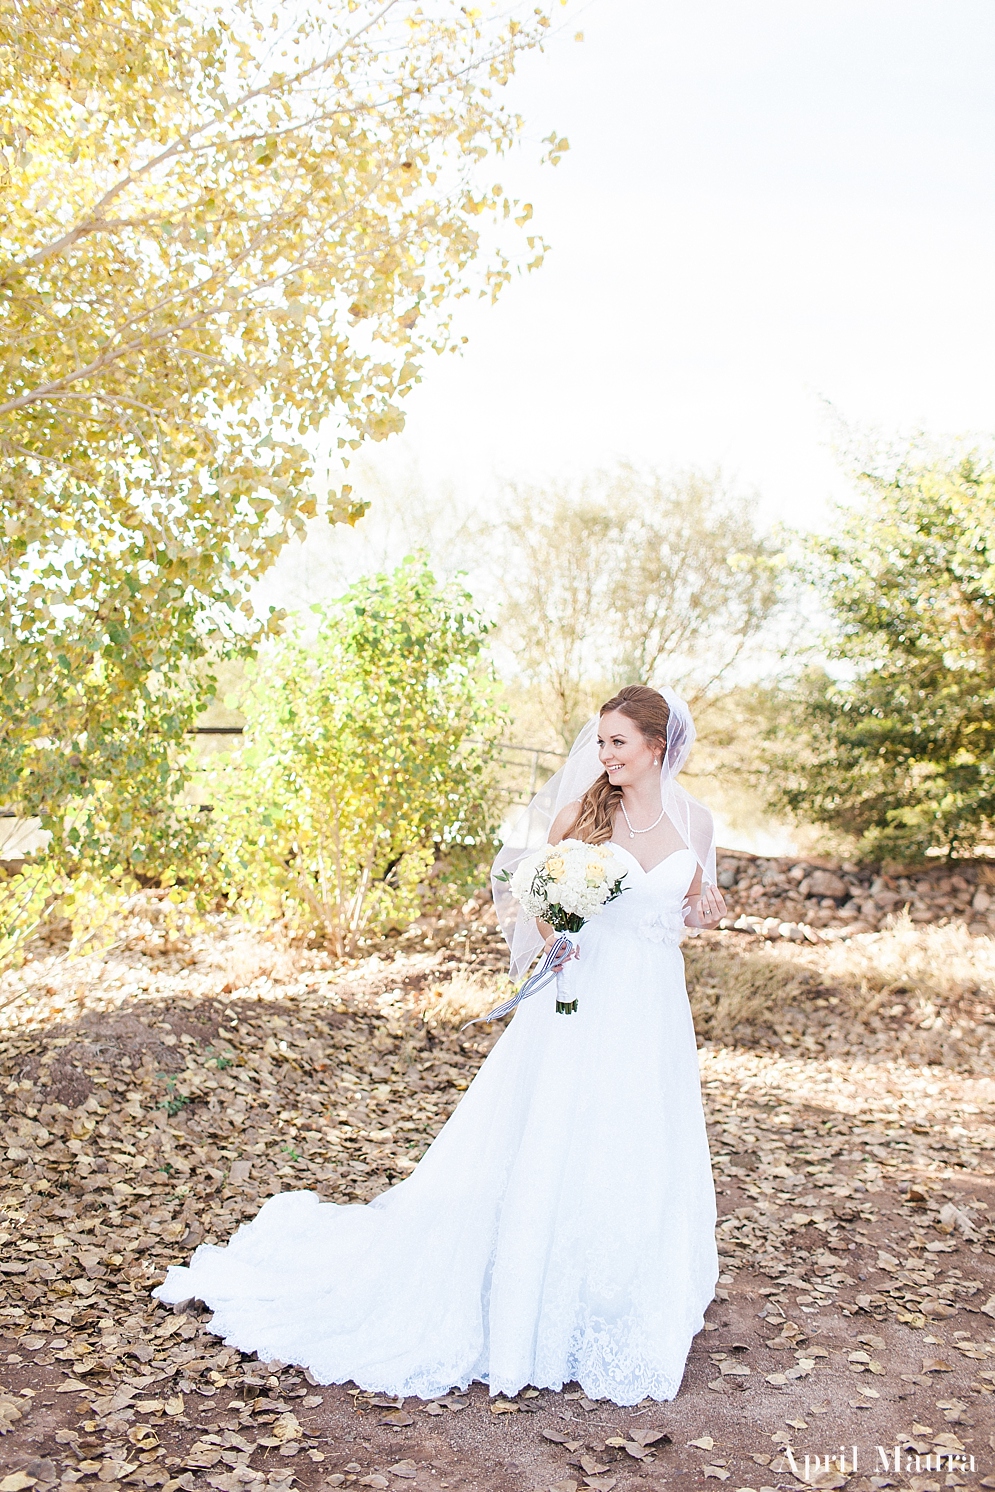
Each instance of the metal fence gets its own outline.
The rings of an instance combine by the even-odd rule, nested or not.
[[[566,758],[566,754],[555,750],[499,741],[495,747],[501,755],[501,778],[500,789],[510,805],[528,802],[538,789],[558,768]],[[199,736],[237,737],[243,734],[243,726],[197,726],[187,733]],[[471,744],[483,744],[471,737]]]

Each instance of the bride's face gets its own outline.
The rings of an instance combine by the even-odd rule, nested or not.
[[[630,718],[618,711],[611,711],[602,716],[599,723],[599,757],[611,782],[620,786],[631,786],[650,774],[658,774],[660,769],[660,747],[649,741]]]

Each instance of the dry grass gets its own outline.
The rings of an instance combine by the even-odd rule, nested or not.
[[[995,1000],[995,938],[972,936],[961,923],[944,926],[916,925],[903,916],[888,930],[801,952],[801,958],[812,967],[819,967],[823,981],[851,990],[869,1014],[894,996],[913,993],[923,1000],[946,1005],[972,997],[986,1001]]]
[[[692,1009],[700,1039],[734,1045],[882,1056],[888,1051],[898,1060],[978,1071],[995,1056],[995,939],[971,936],[962,925],[916,925],[904,917],[887,930],[820,945],[769,942],[731,930],[688,939],[684,946]],[[116,945],[103,953],[70,960],[61,944],[38,944],[33,961],[0,977],[0,1029],[65,1019],[86,1009],[113,1009],[154,989],[164,996],[220,997],[324,980],[373,983],[372,1000],[378,1008],[408,1011],[431,1028],[452,1032],[506,999],[515,986],[496,966],[504,962],[495,934],[476,941],[472,953],[462,938],[446,949],[417,951],[386,944],[378,957],[333,969],[328,956],[292,945],[277,928],[264,933],[221,918],[208,925],[165,926],[166,910],[147,897],[135,908]]]
[[[917,926],[905,918],[886,931],[818,946],[760,940],[729,931],[690,939],[684,944],[690,999],[698,1034],[704,1040],[757,1042],[767,1033],[815,1032],[823,1039],[831,1029],[850,1046],[866,1044],[868,1035],[887,1029],[909,1060],[930,1062],[943,1047],[950,1061],[951,1043],[969,1042],[972,1027],[986,1037],[985,1017],[995,1006],[995,940],[971,936],[963,926]],[[452,1028],[484,1014],[509,995],[515,987],[505,975],[466,969],[404,1001],[430,1026]]]
[[[696,1031],[706,1039],[728,1039],[761,1021],[767,1022],[803,1001],[813,985],[819,982],[809,971],[786,958],[781,946],[760,944],[751,939],[749,943],[733,933],[689,940],[684,946],[688,987]]]
[[[695,1012],[726,1034],[742,1021],[753,1021],[765,1014],[770,1016],[826,989],[841,999],[851,1014],[867,1018],[898,997],[915,1001],[922,1010],[970,1001],[995,1002],[995,939],[971,936],[962,925],[916,926],[905,917],[888,930],[819,946],[782,942],[763,943],[734,934],[711,935],[684,944]]]
[[[458,971],[449,981],[428,987],[416,997],[413,1007],[429,1027],[458,1027],[483,1015],[509,997],[516,987],[506,975],[480,971]]]
[[[699,1035],[708,1040],[782,1045],[832,1053],[862,1053],[876,1061],[887,1053],[918,1065],[938,1064],[963,1070],[983,1071],[995,1052],[995,939],[971,936],[963,926],[918,926],[903,918],[888,930],[818,947],[782,942],[763,944],[734,933],[712,934],[685,944],[691,1002]]]

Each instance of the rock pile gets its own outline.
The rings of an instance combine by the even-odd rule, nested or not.
[[[718,880],[730,912],[720,926],[796,940],[814,942],[878,930],[898,914],[906,912],[914,923],[964,923],[976,935],[995,935],[995,864],[983,861],[945,861],[934,866],[909,868],[850,864],[823,859],[773,858],[720,849],[717,856]]]

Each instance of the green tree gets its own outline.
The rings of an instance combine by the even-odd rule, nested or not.
[[[509,200],[485,169],[516,137],[520,122],[496,101],[522,50],[539,44],[549,20],[540,6],[489,20],[456,0],[318,0],[309,6],[237,0],[222,9],[170,0],[0,0],[0,533],[0,801],[17,802],[60,832],[68,809],[72,858],[107,863],[135,858],[130,824],[141,818],[140,839],[154,841],[183,772],[178,742],[210,692],[210,658],[255,643],[267,625],[254,620],[250,587],[310,515],[352,523],[362,510],[346,485],[319,498],[313,466],[318,429],[330,430],[343,454],[402,427],[401,404],[428,354],[455,346],[449,305],[474,285],[493,295],[513,272],[506,253],[481,254],[480,222],[495,215],[526,224],[532,208]],[[123,801],[119,809],[97,803],[109,782]],[[540,261],[542,241],[527,238],[529,263]],[[191,829],[174,821],[166,839]],[[567,144],[550,139],[551,159]]]
[[[836,628],[828,643],[829,668],[813,668],[778,698],[771,799],[798,817],[849,837],[864,857],[916,858],[930,849],[969,854],[995,837],[995,470],[988,454],[928,459],[913,451],[892,473],[864,473],[861,483],[863,501],[845,512],[837,534],[813,543],[813,579]]]
[[[494,678],[481,651],[488,629],[460,585],[440,587],[423,561],[408,560],[392,574],[361,580],[332,609],[315,608],[321,621],[314,639],[298,633],[266,647],[244,706],[248,719],[245,747],[210,774],[209,785],[230,894],[274,910],[278,905],[321,927],[339,953],[349,950],[366,929],[405,924],[418,914],[427,895],[436,902],[465,895],[494,849],[494,778],[491,746],[499,727]]]

